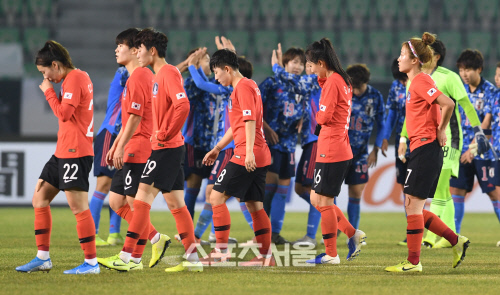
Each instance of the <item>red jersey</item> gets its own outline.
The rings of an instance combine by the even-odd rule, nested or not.
[[[319,110],[316,114],[317,123],[322,127],[318,138],[316,162],[325,163],[330,163],[344,161],[354,158],[353,156],[348,135],[349,126],[351,114],[351,108],[352,90],[345,82],[343,78],[338,73],[334,73],[326,79],[318,79],[319,84],[322,88],[319,104]]]
[[[151,144],[150,140],[152,132],[152,115],[151,96],[154,74],[147,68],[138,67],[132,73],[126,83],[122,96],[122,129],[125,129],[131,113],[141,117],[140,123],[128,143],[126,144],[124,152],[124,162],[129,163],[146,163],[151,153]]]
[[[437,138],[437,127],[438,127],[441,114],[439,105],[434,103],[438,96],[442,94],[442,92],[438,90],[434,81],[431,76],[422,72],[416,75],[412,81],[406,99],[406,122],[407,130],[410,141],[410,150],[412,151],[419,147],[432,142]]]
[[[49,88],[44,93],[48,102],[54,113],[59,120],[59,125],[57,145],[54,155],[59,158],[77,158],[94,155],[92,146],[93,138],[93,85],[87,73],[77,69],[75,69],[68,73],[62,84],[59,99],[53,88]]]
[[[152,97],[153,125],[153,130],[151,140],[153,150],[157,150],[167,148],[176,148],[184,145],[184,138],[180,132],[188,116],[190,107],[188,99],[183,86],[183,79],[178,69],[174,66],[167,64],[160,69],[153,80]]]
[[[271,154],[265,139],[263,129],[263,106],[260,91],[256,83],[252,79],[242,78],[237,84],[232,93],[230,98],[228,107],[229,111],[229,119],[232,130],[235,147],[233,156],[231,162],[245,167],[246,147],[246,136],[245,121],[256,121],[256,126],[254,146],[253,150],[255,158],[256,164],[258,168],[267,166],[271,164]]]

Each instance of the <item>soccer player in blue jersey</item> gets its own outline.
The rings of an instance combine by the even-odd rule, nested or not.
[[[464,197],[472,190],[474,182],[474,176],[476,176],[483,192],[487,194],[492,202],[494,211],[500,222],[499,192],[495,187],[493,179],[494,175],[493,156],[491,152],[486,153],[483,158],[471,155],[469,145],[474,142],[474,131],[462,108],[460,108],[461,122],[463,130],[463,137],[464,141],[458,178],[451,178],[450,183],[450,188],[454,203],[455,211],[455,220],[456,232],[460,234],[462,221],[464,214]],[[484,60],[480,51],[476,50],[467,49],[462,52],[457,61],[457,66],[469,98],[477,113],[480,120],[482,121],[487,113],[491,113],[490,109],[495,103],[496,97],[496,87],[490,82],[481,76]]]
[[[185,139],[185,144],[186,150],[184,163],[185,185],[185,201],[192,218],[194,218],[194,209],[197,197],[199,193],[203,178],[209,178],[211,169],[201,163],[205,154],[211,150],[211,143],[214,136],[214,121],[217,102],[217,97],[197,87],[192,77],[185,78],[184,85],[185,90],[190,102],[190,111],[182,132]],[[188,64],[188,66],[196,67],[198,72],[205,76],[211,73],[209,66],[210,55],[206,53],[201,58],[197,59],[195,64]],[[188,57],[195,53],[199,48],[191,50],[188,54]]]
[[[95,225],[96,233],[96,246],[104,246],[122,244],[124,240],[120,233],[121,217],[116,214],[111,208],[109,208],[110,216],[110,226],[108,239],[105,241],[98,236],[100,217],[103,203],[110,189],[112,178],[115,172],[114,167],[109,166],[106,162],[106,156],[109,150],[112,146],[121,128],[121,96],[129,75],[125,67],[119,67],[116,72],[110,86],[105,119],[102,124],[94,143],[94,174],[97,178],[97,184],[89,205]]]
[[[304,114],[303,96],[292,92],[289,92],[280,85],[276,76],[272,76],[263,81],[259,86],[264,106],[264,129],[271,152],[272,159],[272,163],[267,174],[266,181],[264,207],[271,218],[272,230],[272,242],[276,244],[284,244],[289,242],[280,235],[285,215],[285,207],[286,199],[290,185],[291,178],[295,176],[295,150],[298,140],[298,134],[302,125],[302,118]],[[290,48],[283,54],[283,63],[285,71],[299,76],[304,71],[305,63],[305,54],[303,50],[299,48]]]
[[[348,134],[353,156],[352,163],[349,168],[344,182],[349,186],[348,191],[349,198],[347,210],[349,221],[355,229],[359,229],[360,213],[360,202],[363,190],[368,180],[368,168],[375,167],[377,162],[378,150],[382,145],[384,125],[384,102],[382,94],[368,83],[370,79],[370,72],[368,68],[365,64],[355,64],[348,67],[346,71],[351,79],[353,90],[350,125]],[[368,153],[368,146],[370,137],[375,123],[377,124],[377,135],[374,147],[370,153]]]

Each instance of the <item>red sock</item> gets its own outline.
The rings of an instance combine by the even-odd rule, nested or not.
[[[251,215],[253,222],[253,227],[257,243],[261,244],[260,253],[262,255],[270,255],[271,235],[271,223],[269,218],[267,214],[263,208],[261,210],[251,213]]]
[[[75,215],[77,223],[76,227],[81,247],[84,252],[85,259],[91,259],[96,258],[96,254],[95,235],[96,235],[94,222],[92,216],[90,209],[84,211]]]
[[[189,212],[186,205],[179,209],[175,209],[171,210],[176,222],[176,227],[182,242],[185,249],[186,254],[191,254],[196,252],[194,232],[194,228],[193,221]]]
[[[338,229],[342,231],[346,236],[350,238],[355,234],[356,230],[350,223],[341,210],[335,205],[333,205],[336,214],[338,225]]]
[[[130,224],[132,220],[134,213],[131,209],[129,205],[130,204],[127,204],[123,206],[116,211],[117,215],[118,215],[124,219]],[[158,233],[153,225],[150,223],[149,229],[149,233],[148,238],[150,240]]]
[[[225,203],[220,205],[212,206],[213,214],[213,222],[215,231],[216,239],[216,243],[221,245],[216,248],[222,249],[226,249],[229,237],[231,221],[230,214],[227,207]]]
[[[423,236],[424,226],[424,218],[422,214],[416,214],[412,215],[407,215],[407,237],[408,257],[408,261],[415,265],[419,263],[420,254],[421,250],[421,244]]]
[[[438,216],[433,213],[429,211],[424,209],[423,212],[423,216],[424,220],[425,228],[439,236],[444,238],[449,241],[452,246],[456,245],[458,241],[458,235],[453,232]]]
[[[34,208],[35,218],[34,224],[36,244],[37,244],[38,250],[45,251],[49,251],[51,230],[52,226],[52,222],[50,206],[40,208]]]
[[[316,207],[321,214],[321,228],[323,236],[325,246],[325,250],[326,254],[332,257],[336,257],[337,255],[336,240],[338,225],[336,213],[334,207],[336,206],[319,206]]]
[[[151,207],[148,203],[137,200],[134,200],[133,207],[134,205],[134,212],[133,217],[130,223],[129,227],[122,251],[128,253],[132,253],[142,233],[148,228],[148,224],[150,224],[150,211]]]
[[[141,235],[136,245],[132,254],[132,257],[135,258],[141,258],[143,254],[144,250],[146,246],[149,233],[150,230],[149,227],[146,227],[146,228]]]

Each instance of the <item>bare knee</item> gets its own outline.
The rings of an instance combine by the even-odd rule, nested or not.
[[[96,190],[102,193],[107,194],[109,193],[111,185],[112,180],[110,177],[102,175],[97,177]]]

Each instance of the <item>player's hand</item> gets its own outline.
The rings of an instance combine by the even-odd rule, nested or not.
[[[114,153],[113,158],[113,166],[118,170],[123,168],[123,160],[124,148],[119,146],[117,146]]]
[[[278,63],[278,59],[277,55],[276,50],[273,50],[271,60],[271,66],[274,66],[276,64],[280,64]]]
[[[296,127],[298,133],[301,133],[303,124],[303,118],[301,118],[298,123]]]
[[[254,155],[252,151],[251,153],[247,153],[246,157],[245,158],[245,166],[248,172],[252,172],[255,171],[256,167],[256,163]]]
[[[407,149],[407,146],[406,141],[404,142],[400,142],[398,150],[398,156],[400,160],[404,163],[406,163],[406,159],[405,157]]]
[[[282,52],[281,43],[278,43],[277,56],[278,60],[278,64],[282,67],[284,67],[283,64],[283,56]]]
[[[189,56],[187,59],[187,65],[188,67],[192,65],[196,67],[197,65],[196,66],[196,61],[197,51],[194,52],[190,55]]]
[[[472,154],[470,149],[469,149],[461,155],[460,162],[463,164],[471,163],[473,158],[474,158],[473,154]]]
[[[374,147],[374,148],[370,154],[369,153],[368,160],[368,167],[371,168],[372,168],[376,167],[378,155],[378,147]]]
[[[223,36],[220,37],[218,36],[215,37],[215,42],[218,50],[224,49],[228,49],[233,51],[236,52],[236,50],[234,46],[230,40]]]
[[[114,154],[116,147],[116,140],[115,142],[109,150],[106,155],[106,164],[109,166],[114,166],[113,161]]]
[[[442,148],[444,145],[445,147],[447,139],[445,129],[443,129],[439,126],[438,125],[437,132],[437,138],[438,142]]]
[[[203,164],[207,166],[212,166],[216,160],[220,152],[217,148],[218,147],[214,147],[213,149],[206,154],[202,161]]]
[[[266,128],[264,129],[266,138],[269,142],[270,145],[276,145],[279,141],[279,137],[275,131],[269,128]]]
[[[388,146],[389,144],[387,139],[383,139],[382,147],[381,148],[381,152],[384,157],[387,157],[386,153],[388,149]]]
[[[44,79],[40,85],[39,86],[39,87],[42,91],[44,94],[49,88],[53,88],[53,84],[47,79]]]

